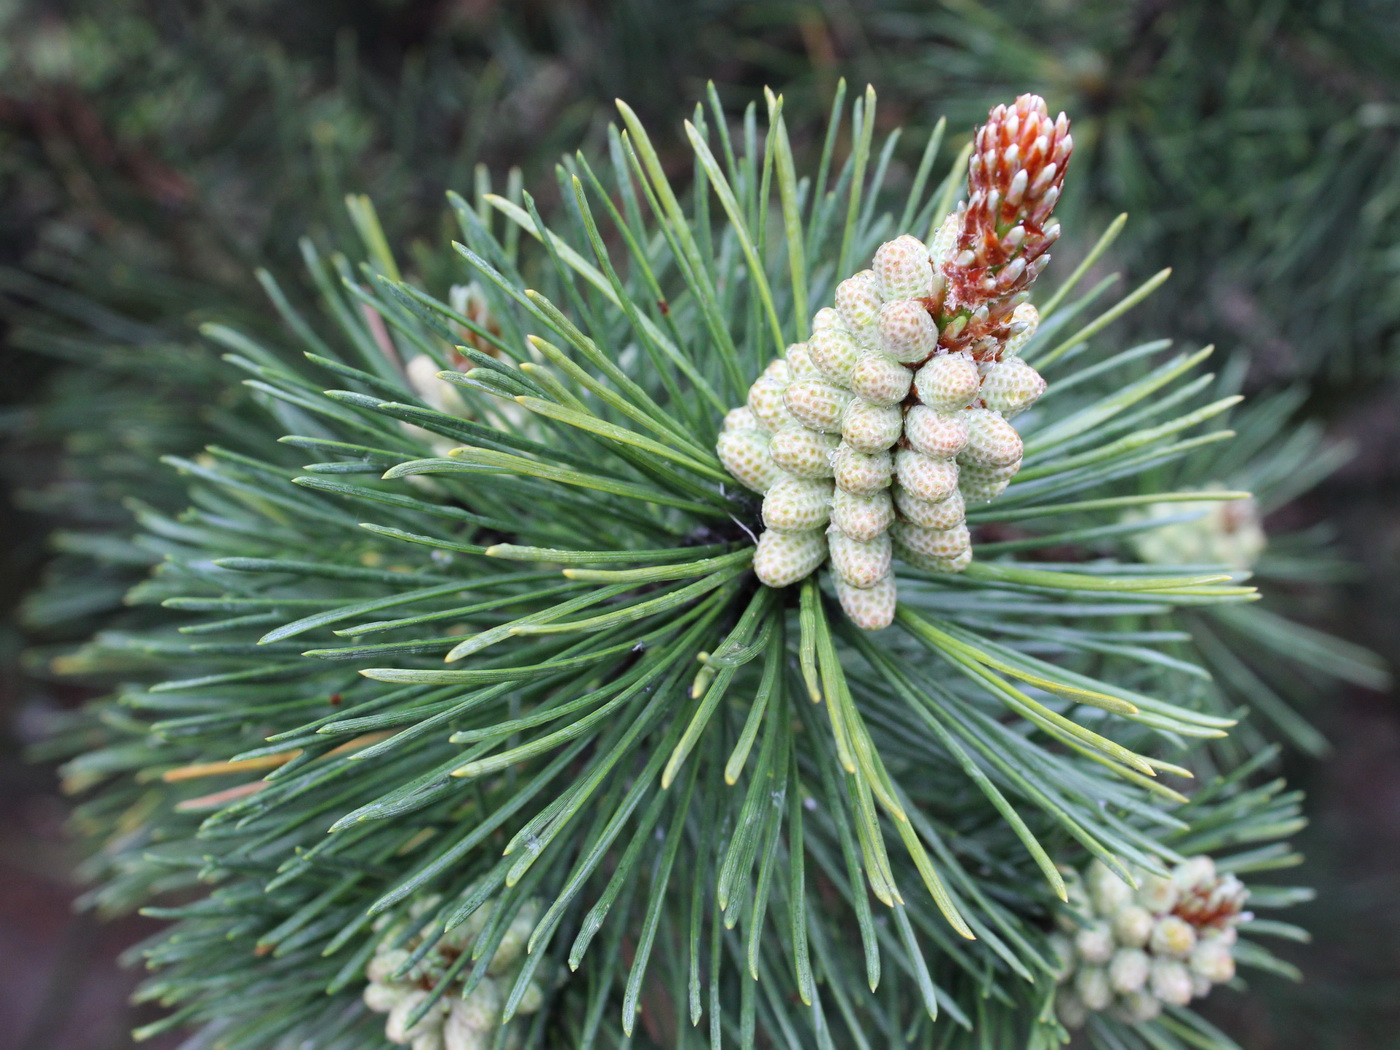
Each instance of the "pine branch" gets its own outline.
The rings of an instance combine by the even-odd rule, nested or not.
[[[307,251],[321,311],[291,319],[282,346],[212,329],[267,416],[233,449],[173,460],[192,505],[178,519],[148,511],[139,547],[160,565],[126,600],[152,609],[151,627],[100,636],[60,665],[74,674],[121,666],[125,683],[80,726],[66,774],[74,787],[97,788],[78,818],[107,844],[95,903],[112,910],[142,905],[174,924],[147,952],[160,969],[143,994],[173,1009],[167,1022],[229,1047],[375,1045],[387,1028],[391,1039],[439,1029],[460,1047],[566,1029],[582,1048],[626,1036],[662,1046],[736,1037],[741,1045],[860,1045],[909,1037],[921,1045],[1060,1040],[1050,926],[1070,892],[1065,873],[1091,856],[1131,884],[1192,854],[1260,841],[1226,865],[1248,873],[1284,863],[1269,843],[1295,828],[1296,799],[1227,775],[1188,796],[1177,787],[1225,759],[1203,749],[1236,722],[1186,643],[1193,617],[1228,616],[1273,638],[1240,567],[1137,563],[1125,546],[1161,522],[1123,519],[1123,507],[1203,498],[1167,479],[1230,436],[1219,419],[1233,404],[1190,378],[1203,353],[1156,362],[1161,345],[1113,353],[1098,335],[1145,291],[1106,306],[1067,291],[1020,351],[1046,368],[1049,393],[1019,420],[1027,464],[996,501],[968,514],[979,556],[959,574],[901,566],[897,626],[869,635],[848,622],[825,570],[788,589],[762,585],[749,570],[763,514],[711,454],[720,412],[802,328],[796,310],[833,300],[847,260],[873,257],[900,212],[938,229],[948,185],[883,212],[872,93],[865,94],[832,182],[799,180],[779,123],[761,145],[691,128],[703,180],[684,204],[635,115],[626,109],[607,164],[569,181],[577,207],[551,227],[521,190],[457,203],[464,291],[436,294],[404,276],[366,202],[352,202],[364,263]],[[1106,1015],[1090,1027],[1097,1038],[1175,1047],[1204,1039],[1195,1015],[1174,1013],[1145,1030]],[[994,341],[1021,334],[972,305],[953,335]]]

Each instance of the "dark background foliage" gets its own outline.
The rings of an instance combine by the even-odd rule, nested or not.
[[[213,429],[236,430],[240,406],[195,327],[210,316],[266,325],[254,269],[292,270],[299,236],[345,233],[344,193],[369,193],[393,236],[406,242],[439,233],[443,188],[469,186],[479,162],[498,174],[516,164],[545,191],[553,158],[596,139],[621,95],[654,127],[676,129],[709,78],[738,109],[767,84],[785,92],[789,128],[813,136],[838,77],[880,88],[882,123],[926,125],[941,113],[964,132],[991,103],[1034,89],[1074,117],[1079,148],[1065,227],[1088,234],[1123,209],[1132,215],[1114,261],[1137,280],[1168,264],[1174,279],[1126,323],[1140,331],[1218,343],[1228,355],[1248,355],[1252,390],[1309,384],[1301,412],[1357,451],[1350,464],[1281,515],[1287,524],[1335,531],[1353,567],[1341,583],[1306,595],[1314,623],[1388,654],[1400,632],[1400,410],[1400,38],[1387,0],[1021,0],[831,0],[827,3],[635,0],[330,0],[312,5],[273,0],[8,0],[0,4],[0,288],[4,301],[0,523],[0,791],[0,1027],[26,1049],[123,1047],[138,1012],[124,1003],[134,976],[117,968],[116,953],[144,932],[139,918],[106,925],[69,909],[79,889],[54,772],[21,756],[54,713],[83,699],[43,673],[48,652],[87,630],[124,581],[92,577],[90,602],[59,608],[29,597],[44,574],[71,570],[84,537],[125,523],[124,494],[162,505],[179,497],[153,458],[196,449]],[[1309,977],[1301,988],[1264,978],[1249,1001],[1223,996],[1210,1007],[1250,1050],[1393,1047],[1400,1024],[1400,719],[1393,698],[1350,687],[1308,712],[1335,747],[1324,761],[1289,758],[1286,772],[1313,795],[1304,880],[1320,891],[1301,919],[1316,939],[1290,952]]]

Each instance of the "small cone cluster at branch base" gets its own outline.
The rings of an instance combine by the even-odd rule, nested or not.
[[[908,233],[879,246],[871,266],[837,285],[834,307],[823,308],[811,319],[812,336],[769,365],[750,390],[746,405],[727,414],[716,450],[732,476],[763,496],[763,525],[753,566],[762,583],[778,588],[799,582],[830,559],[835,590],[848,617],[863,630],[881,629],[892,622],[897,604],[892,558],[932,572],[960,572],[973,557],[964,508],[999,496],[1021,466],[1022,440],[1007,420],[1031,406],[1046,389],[1044,379],[1018,356],[1040,320],[1026,290],[1047,262],[1060,227],[1050,219],[1073,144],[1064,115],[1052,121],[1040,97],[1025,94],[1010,107],[997,106],[978,135],[968,174],[969,201],[943,223],[928,246]]]
[[[423,957],[412,964],[402,976],[396,976],[424,944],[420,932],[403,939],[406,921],[387,925],[387,915],[375,926],[383,935],[365,970],[369,981],[363,992],[364,1003],[375,1012],[387,1014],[385,1034],[390,1044],[411,1046],[411,1050],[483,1050],[495,1046],[505,1003],[525,960],[525,946],[541,911],[538,901],[528,901],[512,919],[487,966],[486,975],[464,999],[461,991],[477,962],[468,962],[419,1022],[409,1025],[410,1019],[454,963],[464,954],[471,955],[475,942],[491,921],[495,903],[489,900],[460,925],[444,934]],[[534,1013],[545,1003],[544,963],[514,1012],[516,1016]],[[440,898],[432,895],[415,903],[409,922],[441,904]],[[519,1045],[519,1031],[508,1031],[503,1045],[508,1048]]]
[[[1141,560],[1149,563],[1190,565],[1221,564],[1237,570],[1252,570],[1268,544],[1254,499],[1154,503],[1124,516],[1124,522],[1139,522],[1193,515],[1190,520],[1169,522],[1134,536],[1132,542]],[[1203,491],[1221,491],[1224,486],[1210,485]]]
[[[1070,903],[1083,918],[1065,914],[1059,919],[1062,931],[1051,936],[1061,967],[1055,1009],[1063,1022],[1074,1029],[1083,1025],[1091,1012],[1107,1011],[1129,1024],[1153,1020],[1165,1005],[1182,1006],[1207,994],[1213,985],[1230,981],[1235,973],[1234,949],[1238,925],[1253,917],[1241,908],[1249,892],[1233,874],[1219,874],[1209,856],[1195,856],[1174,867],[1169,878],[1140,873],[1136,892],[1101,862],[1095,861],[1084,879],[1067,879]]]

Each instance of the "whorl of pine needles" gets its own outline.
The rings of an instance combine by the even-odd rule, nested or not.
[[[308,318],[266,279],[291,338],[282,350],[218,325],[208,328],[267,412],[267,427],[171,464],[184,474],[191,509],[175,517],[145,507],[134,549],[159,565],[126,601],[174,611],[61,658],[57,670],[114,676],[120,685],[72,729],[67,784],[93,793],[77,818],[97,838],[98,905],[143,906],[173,925],[142,949],[155,972],[141,994],[172,1009],[151,1029],[193,1028],[193,1046],[366,1048],[391,1036],[447,1040],[448,1026],[527,1047],[634,1045],[1057,1046],[1055,919],[1070,898],[1063,871],[1095,860],[1130,885],[1203,852],[1240,878],[1290,862],[1282,837],[1298,826],[1297,796],[1249,783],[1273,751],[1236,763],[1224,748],[1234,706],[1202,682],[1188,617],[1248,612],[1255,593],[1238,570],[1131,563],[1125,545],[1159,520],[1122,520],[1133,506],[1240,499],[1242,492],[1158,483],[1232,434],[1214,426],[1236,398],[1201,401],[1212,380],[1188,378],[1206,352],[1164,356],[1165,343],[1108,351],[1092,338],[1151,290],[1144,286],[1097,314],[1073,292],[1114,231],[1049,296],[1018,357],[1050,380],[1049,395],[1022,417],[1023,467],[994,504],[965,510],[980,557],[958,574],[904,568],[890,631],[862,633],[811,574],[785,592],[760,585],[751,568],[764,508],[735,486],[714,450],[722,420],[770,359],[816,338],[806,319],[896,230],[940,231],[954,208],[965,160],[929,192],[945,129],[935,128],[898,210],[880,210],[889,148],[876,155],[873,90],[852,107],[849,157],[836,159],[844,93],[813,176],[799,178],[777,96],[761,141],[753,106],[735,138],[713,92],[686,129],[696,158],[694,190],[683,203],[647,133],[625,105],[604,166],[578,155],[558,170],[563,213],[548,225],[526,192],[453,199],[463,290],[431,292],[403,274],[367,201],[351,201],[366,261],[305,249],[322,312]],[[1230,1045],[1194,1012],[1151,1023],[1154,1047]],[[1142,1045],[1131,1021],[1105,1013],[1088,1026],[1109,1045]],[[1251,884],[1253,909],[1292,904],[1300,892]],[[1206,775],[1189,798],[1172,785],[1190,766]],[[1282,966],[1241,938],[1238,962]]]

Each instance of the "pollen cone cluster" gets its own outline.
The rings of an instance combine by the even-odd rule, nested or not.
[[[538,901],[528,900],[506,928],[487,966],[486,975],[463,997],[466,981],[474,962],[464,968],[460,956],[475,954],[477,939],[485,933],[494,913],[494,901],[487,901],[463,923],[444,934],[425,952],[422,929],[409,933],[425,913],[442,903],[436,895],[420,900],[407,920],[390,925],[380,921],[381,938],[366,968],[368,983],[362,995],[367,1006],[375,1012],[387,1014],[385,1036],[390,1044],[411,1046],[412,1050],[485,1050],[497,1046],[519,1046],[519,1031],[507,1031],[503,1042],[497,1042],[505,1003],[524,964],[526,943],[542,909]],[[517,1015],[536,1013],[544,1003],[543,969],[537,971],[515,1011]],[[454,969],[457,975],[419,1020],[414,1019],[439,983]]]
[[[879,246],[871,266],[838,284],[834,304],[815,313],[810,340],[789,346],[784,357],[771,362],[749,391],[747,405],[728,412],[716,450],[731,475],[764,497],[755,571],[764,584],[778,588],[803,580],[830,558],[835,591],[848,617],[863,630],[881,629],[893,621],[897,599],[891,564],[895,555],[925,571],[960,572],[973,558],[964,508],[999,496],[1020,467],[1023,444],[1008,419],[1032,405],[1045,390],[1045,381],[1018,356],[1039,321],[1026,289],[1050,258],[1046,250],[1058,235],[1058,225],[1049,222],[1072,144],[1064,115],[1052,122],[1041,99],[1028,95],[992,111],[969,166],[969,202],[946,220],[929,245],[907,233]]]
[[[1136,892],[1102,863],[1095,861],[1084,879],[1067,881],[1071,903],[1083,918],[1062,917],[1063,932],[1053,935],[1061,966],[1056,1006],[1061,1019],[1071,1027],[1080,1027],[1091,1012],[1108,1011],[1131,1024],[1156,1018],[1164,1004],[1182,1006],[1207,994],[1213,985],[1231,980],[1235,971],[1234,949],[1238,924],[1252,917],[1240,909],[1249,893],[1233,874],[1219,874],[1210,858],[1197,855],[1177,866],[1168,878],[1141,873]]]

